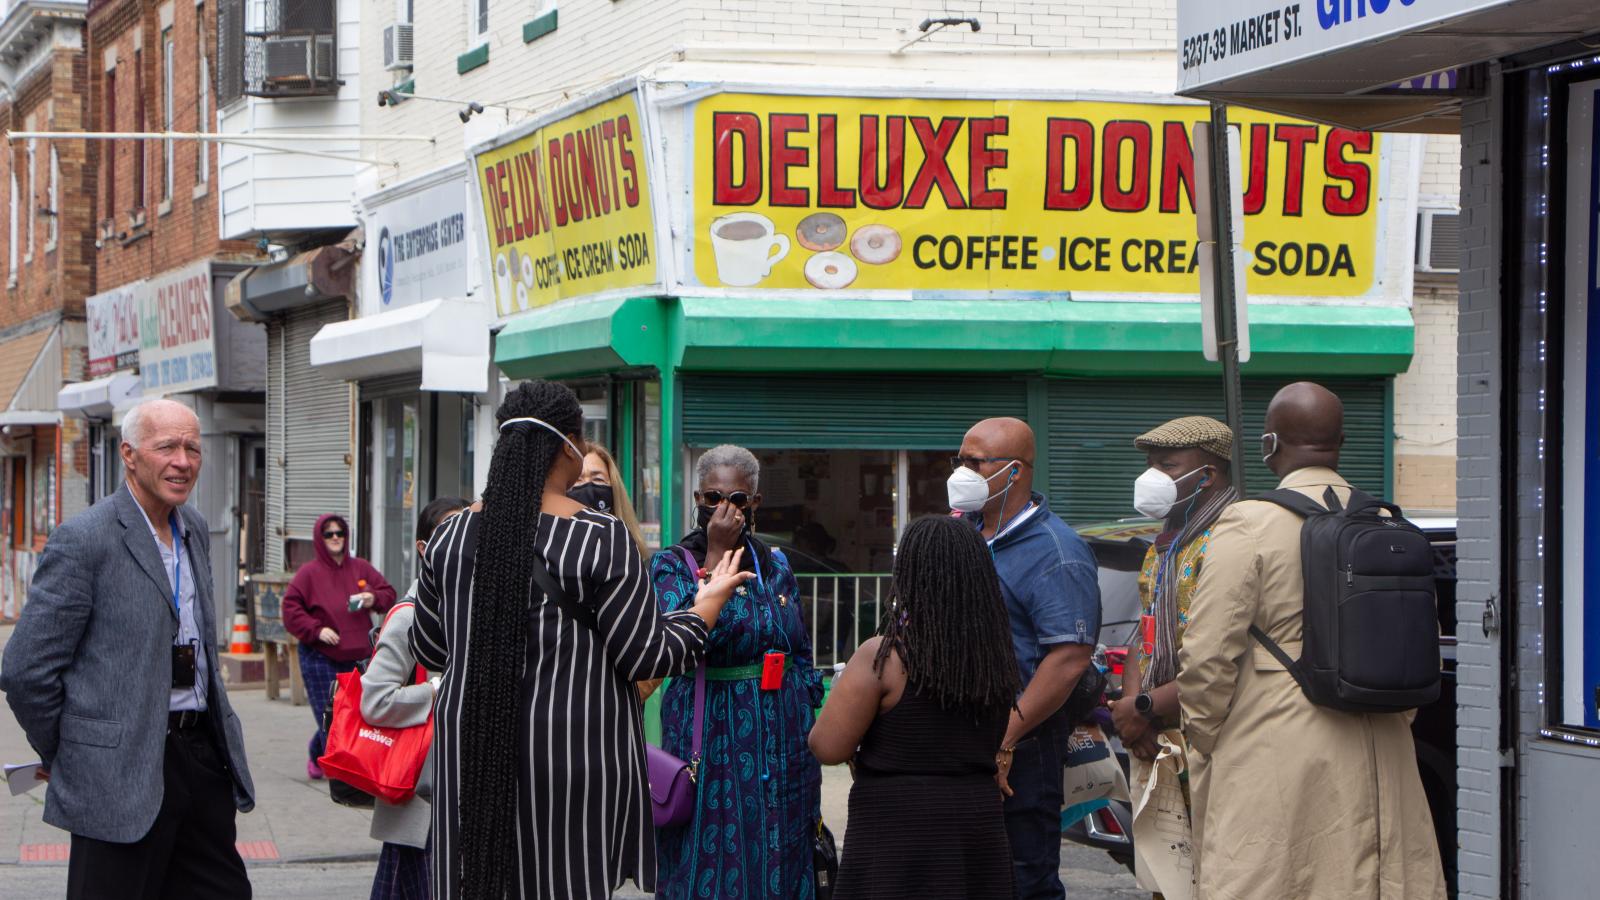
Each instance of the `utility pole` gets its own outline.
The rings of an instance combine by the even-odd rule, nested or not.
[[[1242,240],[1242,185],[1234,184],[1239,170],[1238,130],[1229,131],[1226,104],[1212,102],[1209,125],[1196,126],[1195,150],[1206,157],[1206,167],[1197,166],[1198,181],[1196,193],[1197,228],[1203,245],[1209,245],[1209,253],[1202,257],[1202,309],[1204,350],[1207,357],[1222,363],[1226,423],[1233,433],[1232,458],[1232,481],[1242,497],[1247,495],[1243,448],[1242,392],[1240,362],[1248,359],[1248,322],[1240,322],[1245,300],[1243,270],[1239,265]]]

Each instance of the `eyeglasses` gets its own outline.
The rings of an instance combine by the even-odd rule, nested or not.
[[[1010,457],[975,457],[958,455],[950,457],[952,470],[957,470],[964,467],[977,470],[982,463],[999,462],[1018,462],[1025,466],[1031,467],[1031,463],[1025,460],[1014,460]]]
[[[726,494],[717,490],[703,490],[700,495],[705,506],[712,507],[718,506],[725,500],[737,508],[742,509],[746,507],[750,501],[751,497],[749,493],[744,491],[736,491]]]
[[[343,531],[326,531],[321,534],[324,539],[344,539],[347,534]]]
[[[1262,456],[1265,458],[1274,455],[1278,448],[1278,436],[1276,432],[1271,432],[1261,435],[1260,439]]]

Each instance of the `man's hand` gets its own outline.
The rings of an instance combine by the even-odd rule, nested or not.
[[[1125,696],[1112,705],[1111,709],[1114,728],[1125,747],[1133,756],[1146,761],[1153,761],[1158,750],[1155,731],[1147,719],[1135,710],[1135,697]]]
[[[320,630],[318,637],[323,644],[330,646],[337,646],[340,642],[340,637],[337,631],[331,628],[325,627]]]

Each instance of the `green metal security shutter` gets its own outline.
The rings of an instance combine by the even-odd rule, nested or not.
[[[896,375],[845,376],[805,376],[787,375],[695,375],[682,378],[682,415],[684,443],[698,448],[727,443],[761,449],[806,448],[937,450],[956,451],[969,427],[981,419],[993,416],[1027,417],[1027,383],[1021,379],[949,378]]]
[[[1188,415],[1209,415],[1225,421],[1220,379],[1065,379],[1049,381],[1047,390],[1051,455],[1048,488],[1052,508],[1071,524],[1085,524],[1137,515],[1132,508],[1132,484],[1146,466],[1143,454],[1132,446],[1133,438],[1170,419]],[[1342,452],[1341,473],[1352,483],[1374,494],[1390,493],[1388,450],[1391,429],[1390,378],[1370,379],[1324,379],[1319,382],[1336,392],[1344,402],[1347,440]],[[1253,494],[1276,486],[1277,480],[1259,459],[1258,442],[1270,398],[1288,381],[1279,379],[1245,379],[1244,384],[1244,450],[1248,488]]]

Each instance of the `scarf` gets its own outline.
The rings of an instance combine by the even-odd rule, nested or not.
[[[755,562],[748,552],[741,561],[741,570],[759,572],[765,580],[772,571],[772,550],[752,533],[746,533],[745,538],[754,549],[760,564],[760,570],[755,569]],[[708,539],[705,530],[698,528],[684,535],[679,541],[679,545],[689,551],[702,567],[707,566]]]
[[[1177,672],[1179,573],[1175,571],[1177,560],[1187,545],[1210,529],[1227,506],[1238,499],[1237,488],[1231,487],[1216,493],[1188,516],[1183,526],[1175,532],[1169,532],[1173,539],[1164,547],[1158,539],[1156,547],[1158,557],[1154,588],[1153,609],[1155,638],[1150,661],[1141,675],[1141,689],[1146,691],[1175,680]]]

